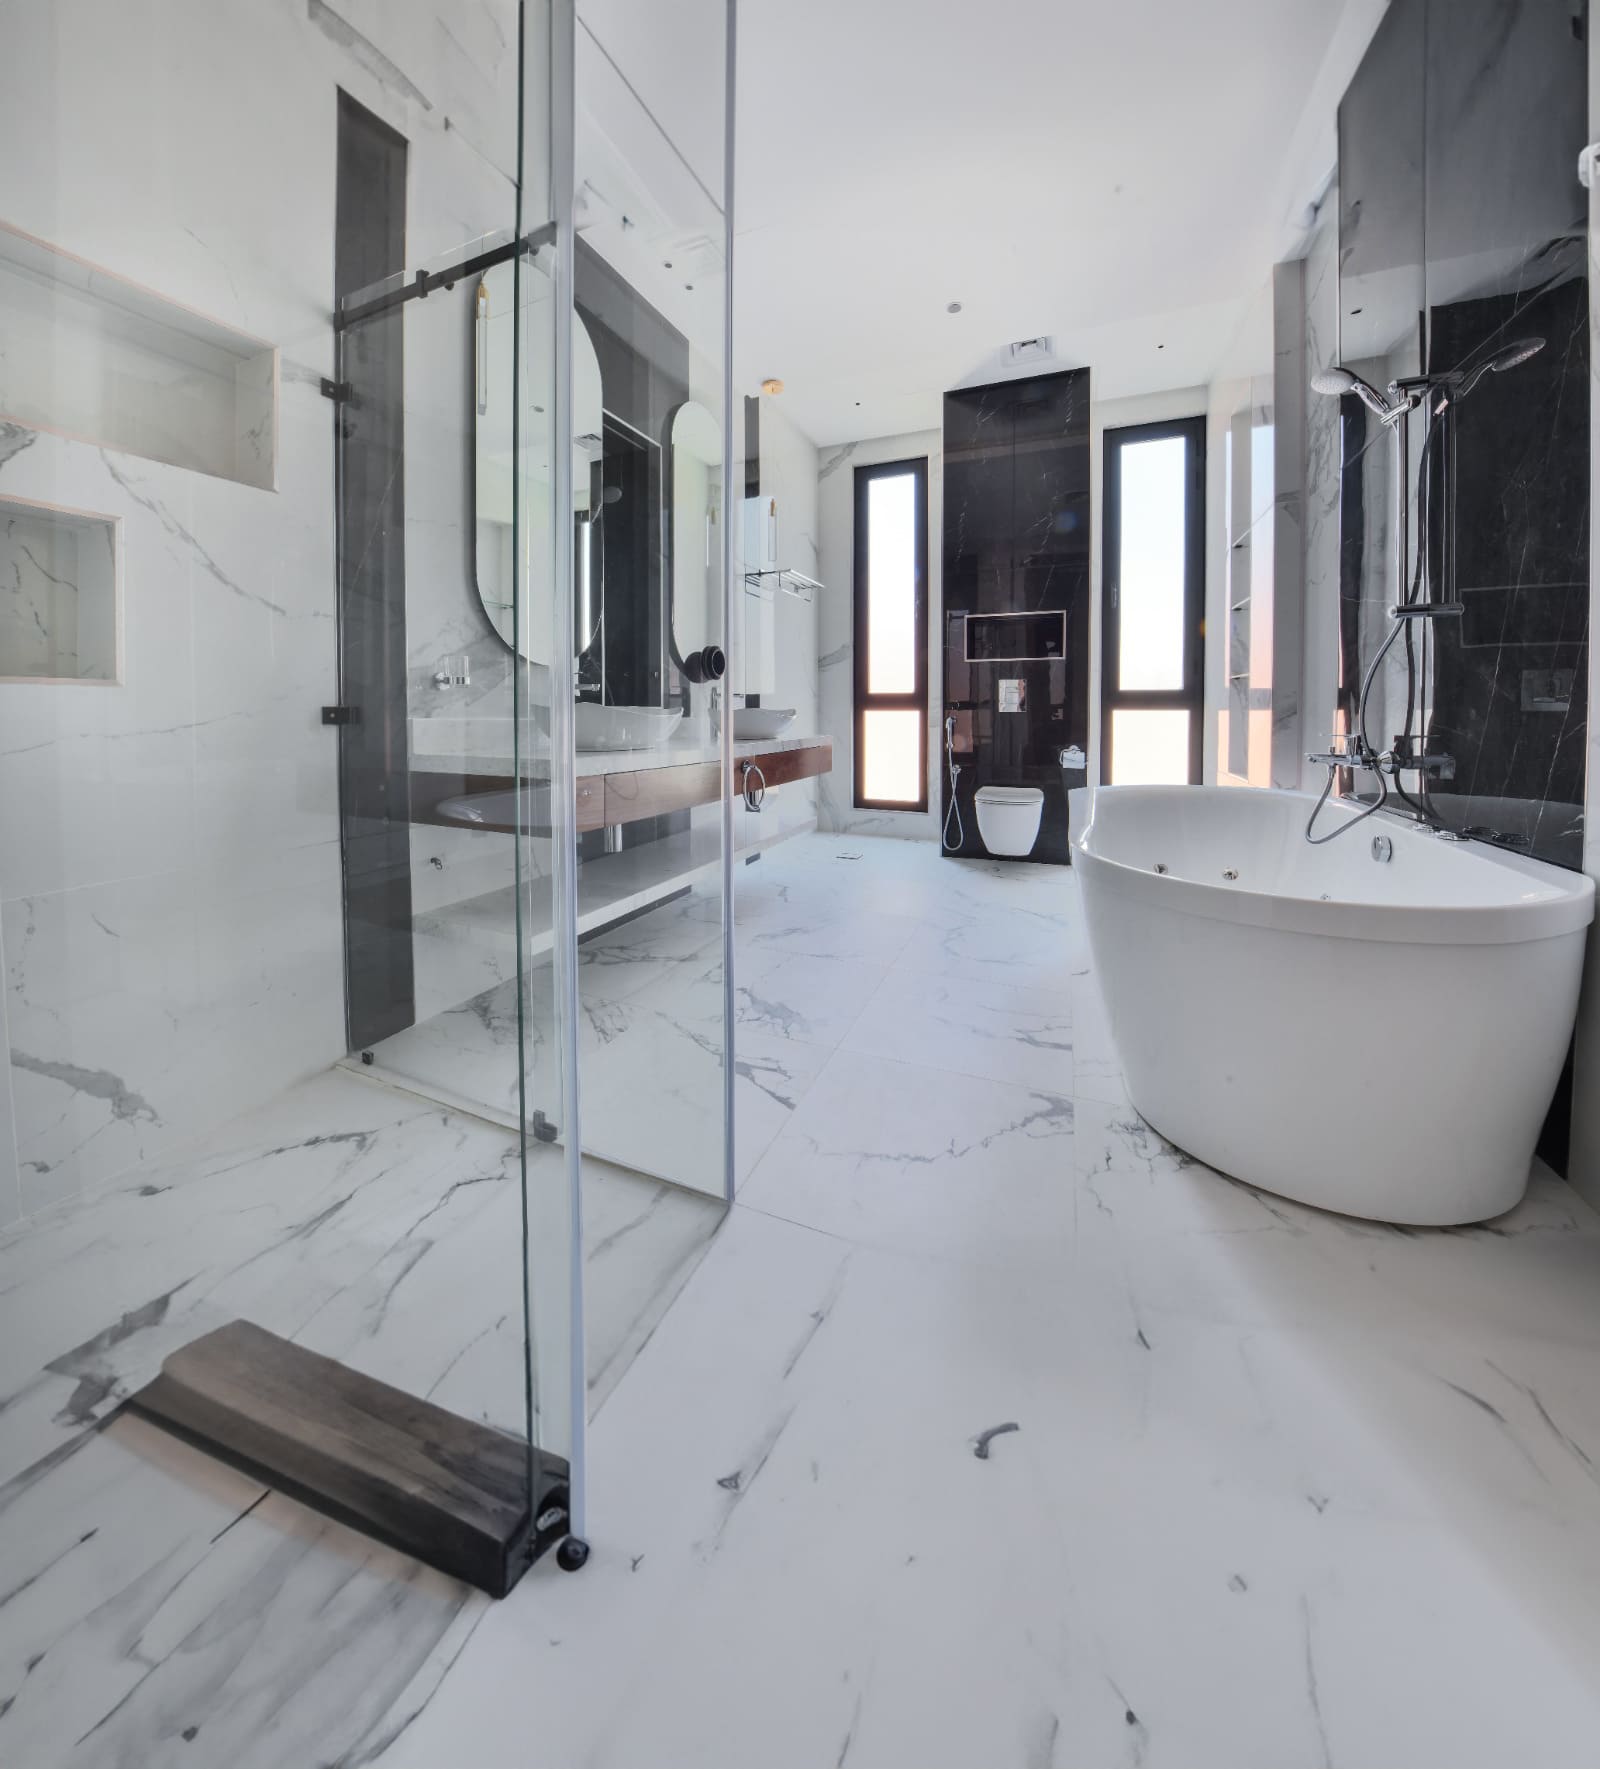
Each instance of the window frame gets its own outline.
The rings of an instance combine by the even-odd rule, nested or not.
[[[928,584],[928,457],[924,456],[859,466],[854,470],[853,687],[854,744],[852,798],[853,808],[924,813],[929,808],[928,729],[929,685],[928,644],[929,605]],[[913,691],[899,694],[870,693],[868,688],[869,558],[868,513],[870,486],[874,480],[908,475],[914,478],[913,589],[913,619],[915,671]],[[866,714],[877,711],[915,712],[920,715],[921,740],[918,746],[918,797],[915,801],[874,799],[865,795]]]
[[[1112,728],[1115,711],[1184,710],[1189,712],[1189,785],[1203,782],[1205,652],[1206,418],[1198,416],[1109,428],[1104,431],[1102,596],[1100,782],[1112,782]],[[1189,441],[1189,480],[1186,510],[1183,614],[1184,626],[1184,681],[1179,688],[1167,690],[1124,690],[1119,687],[1120,622],[1121,452],[1126,445],[1177,438]]]

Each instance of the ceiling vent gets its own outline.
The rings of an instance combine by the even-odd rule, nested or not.
[[[1037,336],[1013,342],[1006,347],[1004,355],[1008,364],[1018,366],[1051,359],[1053,355],[1053,340],[1048,336]]]

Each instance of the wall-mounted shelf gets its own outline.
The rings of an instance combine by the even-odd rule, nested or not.
[[[0,682],[115,685],[121,676],[121,622],[117,517],[0,495]]]
[[[746,587],[757,589],[775,588],[810,604],[824,587],[819,581],[803,573],[790,569],[772,569],[745,572]]]
[[[274,488],[276,472],[278,371],[277,349],[33,236],[0,222],[0,419],[263,489]]]

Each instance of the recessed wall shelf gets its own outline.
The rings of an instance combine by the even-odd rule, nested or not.
[[[62,683],[115,685],[121,678],[121,622],[117,517],[0,496],[0,682]]]
[[[276,486],[278,364],[276,347],[227,326],[5,223],[0,223],[0,419],[263,489]]]

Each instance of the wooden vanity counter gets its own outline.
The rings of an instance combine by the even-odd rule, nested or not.
[[[659,750],[580,754],[575,823],[580,832],[633,822],[718,801],[721,795],[721,766],[713,751],[698,747],[674,760],[672,744]],[[515,833],[516,767],[510,758],[453,758],[422,756],[413,758],[411,778],[411,817],[414,822]],[[732,780],[736,794],[745,791],[747,770],[758,770],[768,789],[831,772],[832,739],[824,737],[735,742]],[[449,800],[504,794],[505,805],[471,820],[439,809]],[[549,793],[548,783],[525,773],[522,787],[530,802],[524,821],[532,828],[549,827],[548,814],[540,815],[540,795]]]

